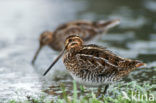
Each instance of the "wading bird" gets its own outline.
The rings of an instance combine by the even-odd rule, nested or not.
[[[67,37],[72,34],[80,34],[79,36],[85,41],[91,40],[92,39],[99,34],[100,34],[107,31],[111,28],[115,26],[120,23],[120,20],[118,19],[113,19],[115,20],[103,21],[97,21],[93,22],[89,21],[75,21],[66,23],[62,25],[58,26],[58,28],[56,28],[54,32],[48,32],[50,31],[43,32],[40,36],[39,41],[40,45],[32,61],[32,63],[33,65],[40,51],[43,47],[47,45],[52,49],[57,51],[61,51],[64,47],[64,42],[66,38]]]
[[[116,55],[110,51],[103,47],[98,46],[93,44],[88,45],[84,45],[83,41],[79,36],[75,35],[68,36],[65,42],[65,47],[63,51],[61,53],[45,72],[44,75],[48,74],[47,73],[54,65],[59,59],[63,54],[63,61],[66,68],[71,75],[75,81],[81,84],[89,86],[93,86],[99,87],[99,90],[101,90],[101,88],[104,84],[105,85],[105,89],[104,93],[106,93],[107,88],[108,90],[109,84],[110,84],[118,80],[127,75],[136,68],[144,65],[144,63],[137,60],[126,59]]]

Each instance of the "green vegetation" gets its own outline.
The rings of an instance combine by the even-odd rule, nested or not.
[[[8,103],[156,103],[156,92],[155,94],[156,85],[151,85],[146,83],[142,85],[135,82],[125,83],[120,83],[114,86],[109,90],[107,95],[103,95],[100,97],[96,97],[96,93],[92,90],[89,94],[88,92],[87,95],[84,95],[84,91],[85,91],[83,87],[80,87],[80,91],[78,91],[77,86],[75,82],[74,80],[73,85],[73,91],[72,95],[69,95],[66,91],[66,89],[64,85],[62,84],[61,83],[62,97],[60,97],[56,100],[46,100],[46,96],[38,97],[40,98],[35,98],[28,96],[27,95],[27,100],[18,102],[13,100],[12,100]],[[125,99],[125,96],[129,97],[127,98],[129,99]],[[133,98],[132,96],[133,94]]]

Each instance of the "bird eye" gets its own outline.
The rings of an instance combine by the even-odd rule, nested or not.
[[[72,39],[69,39],[69,42],[72,42]]]

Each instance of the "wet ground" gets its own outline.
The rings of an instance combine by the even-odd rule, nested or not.
[[[156,84],[156,64],[156,0],[137,0],[133,1],[117,0],[75,0],[13,0],[0,0],[0,42],[0,101],[5,101],[11,99],[25,99],[27,95],[32,95],[36,97],[43,94],[42,90],[46,90],[49,86],[52,89],[50,94],[57,94],[55,92],[59,92],[59,86],[60,82],[64,82],[69,85],[73,83],[69,75],[64,72],[65,68],[61,60],[57,64],[54,68],[47,76],[43,78],[42,75],[45,70],[59,53],[51,50],[47,47],[43,49],[34,67],[30,63],[30,62],[38,46],[38,38],[41,32],[45,30],[53,30],[60,24],[69,21],[80,19],[94,20],[119,18],[121,20],[121,24],[117,27],[109,31],[106,35],[101,35],[102,38],[91,41],[91,43],[95,43],[107,47],[115,53],[121,56],[134,59],[138,59],[147,63],[147,67],[143,69],[138,69],[130,74],[129,77],[123,79],[124,82],[136,81],[140,83],[150,83],[151,85]]]

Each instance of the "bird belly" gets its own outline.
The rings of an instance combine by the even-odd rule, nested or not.
[[[96,87],[108,84],[112,83],[108,81],[109,82],[106,81],[102,82],[92,81],[94,80],[89,80],[84,78],[84,79],[80,77],[75,75],[76,74],[70,73],[74,80],[78,83],[83,85],[92,87]]]

